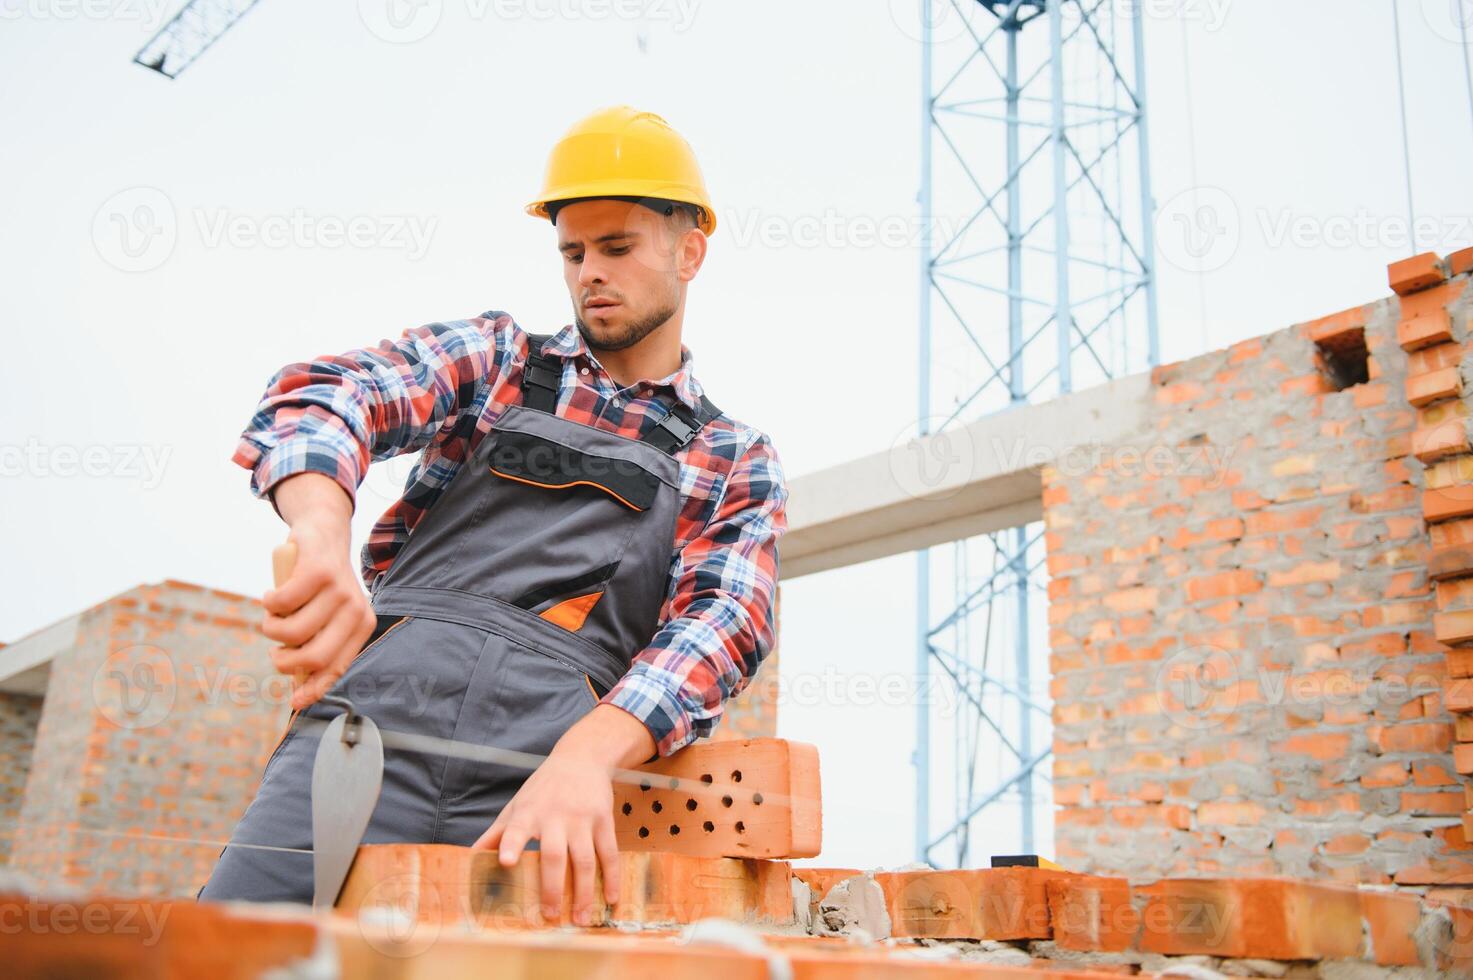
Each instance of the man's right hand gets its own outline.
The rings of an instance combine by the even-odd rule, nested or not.
[[[296,711],[318,701],[346,670],[375,628],[376,618],[350,554],[352,501],[334,479],[318,473],[303,473],[286,479],[272,489],[276,506],[291,528],[288,539],[296,544],[297,559],[288,579],[263,596],[262,634],[284,645],[272,652],[273,663],[281,673],[308,675],[294,690],[290,706]]]

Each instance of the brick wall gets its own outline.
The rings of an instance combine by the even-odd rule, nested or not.
[[[1467,805],[1452,753],[1455,729],[1443,699],[1449,652],[1434,633],[1434,608],[1473,607],[1473,590],[1431,588],[1428,565],[1436,541],[1423,516],[1425,431],[1453,417],[1455,432],[1466,430],[1462,397],[1414,407],[1408,399],[1430,372],[1459,364],[1468,306],[1456,299],[1468,277],[1465,269],[1428,309],[1441,309],[1452,351],[1427,346],[1410,354],[1398,343],[1403,301],[1394,296],[1155,370],[1146,430],[1136,444],[1065,458],[1044,473],[1053,677],[1058,856],[1070,867],[1147,878],[1168,875],[1281,875],[1408,885],[1473,882],[1473,858],[1460,821]],[[1455,467],[1430,479],[1469,482]]]
[[[0,692],[0,865],[8,862],[31,763],[31,758],[42,702],[40,697],[16,693]]]
[[[285,690],[271,666],[268,641],[255,631],[260,608],[247,598],[174,582],[135,589],[83,613],[74,646],[55,657],[36,735],[33,763],[17,825],[11,865],[49,886],[74,885],[121,894],[192,897],[218,858],[219,845],[115,837],[95,831],[147,834],[207,841],[226,840],[254,793],[260,771],[288,716]]]

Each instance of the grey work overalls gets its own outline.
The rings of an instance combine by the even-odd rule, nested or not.
[[[417,524],[371,597],[381,625],[332,689],[385,728],[542,755],[616,683],[654,634],[667,589],[680,507],[680,466],[675,456],[720,409],[703,397],[700,414],[669,396],[674,408],[634,439],[556,416],[563,362],[540,351],[548,336],[529,335],[530,360],[522,380],[522,404],[507,407],[461,469]],[[208,900],[312,901],[312,855],[231,845],[252,844],[311,849],[310,785],[318,738],[299,736],[298,715],[329,721],[339,711],[316,703],[296,715],[266,765],[260,786],[197,898]],[[363,843],[415,842],[472,844],[489,826],[530,774],[523,769],[386,747],[383,789]]]

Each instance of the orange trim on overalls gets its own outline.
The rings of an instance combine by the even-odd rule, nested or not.
[[[604,485],[595,482],[579,480],[564,484],[546,484],[515,476],[497,470],[490,466],[490,472],[501,477],[544,488],[559,489],[580,485],[585,485],[595,487],[606,492],[627,506],[637,511],[641,511],[645,509],[632,503]]]
[[[604,593],[601,591],[565,600],[543,611],[539,616],[575,633],[584,623],[589,613]]]

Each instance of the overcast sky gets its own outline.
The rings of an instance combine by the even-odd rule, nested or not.
[[[324,5],[265,0],[176,82],[129,63],[171,10],[149,0],[0,0],[0,56],[9,94],[0,106],[0,316],[9,355],[0,361],[0,509],[7,558],[0,573],[0,640],[12,640],[138,584],[172,577],[251,594],[269,586],[269,549],[285,532],[228,458],[267,378],[284,362],[372,343],[423,323],[505,308],[530,330],[554,331],[570,319],[550,226],[523,215],[552,141],[573,120],[599,105],[626,102],[663,114],[697,149],[723,225],[691,294],[685,333],[700,379],[723,409],[769,433],[791,478],[890,446],[914,417],[917,257],[913,242],[877,245],[853,233],[862,222],[914,221],[918,174],[919,50],[902,0],[858,4],[712,0],[431,0],[401,22],[387,19],[382,0]],[[1415,208],[1427,225],[1415,250],[1406,237],[1407,198],[1389,1],[1145,0],[1156,201],[1172,210],[1195,185],[1226,222],[1202,276],[1171,263],[1184,243],[1163,237],[1160,288],[1163,357],[1182,358],[1383,295],[1386,263],[1416,251],[1473,245],[1473,122],[1451,0],[1401,0]],[[826,863],[872,865],[911,859],[913,709],[846,695],[783,708],[781,735],[818,743],[825,765]],[[782,674],[812,678],[909,673],[914,653],[914,558],[902,556],[785,585]],[[376,468],[359,497],[359,535],[393,498],[408,462]],[[1013,849],[1012,828],[1003,819],[979,854]],[[164,233],[143,239],[125,223],[152,213]],[[1187,92],[1193,96],[1195,167],[1190,157]],[[839,237],[801,235],[827,221]]]

